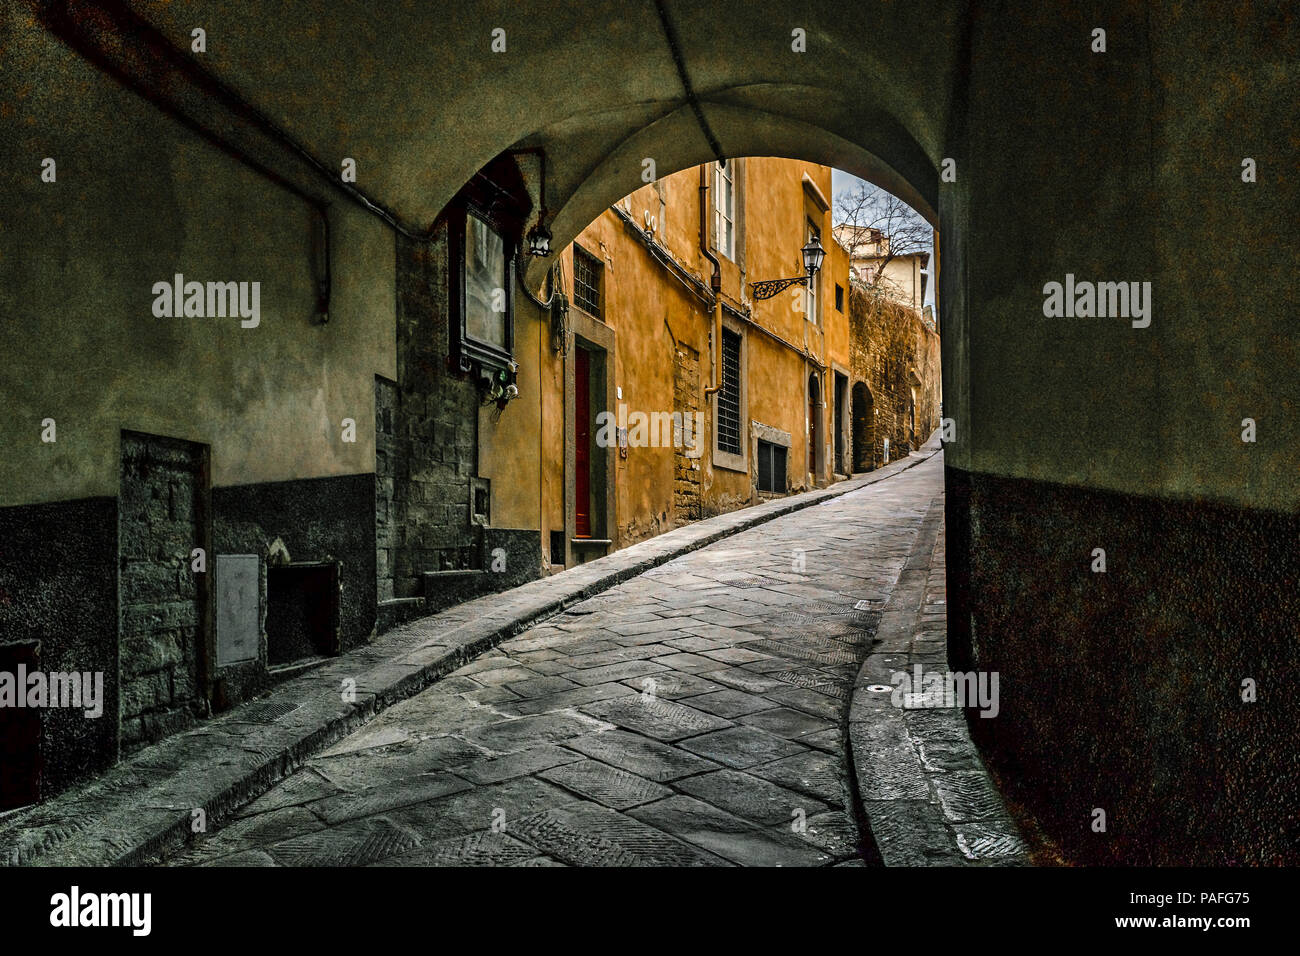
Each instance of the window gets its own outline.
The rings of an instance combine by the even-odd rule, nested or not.
[[[497,349],[509,351],[507,293],[508,285],[506,245],[501,235],[475,213],[469,212],[466,218],[466,233],[464,246],[465,334],[476,342]]]
[[[819,282],[817,276],[812,276],[807,283],[808,292],[807,301],[807,320],[820,324],[821,316],[819,306]],[[820,229],[809,219],[807,226],[805,241],[811,241],[815,236],[820,242]]]
[[[722,332],[722,387],[717,396],[717,450],[734,455],[741,455],[741,384],[740,380],[741,364],[740,360],[741,338],[739,334],[724,328]]]
[[[714,206],[714,245],[720,253],[730,259],[735,260],[735,194],[734,159],[725,165],[715,164],[713,196]]]
[[[573,247],[574,257],[574,299],[576,304],[594,317],[602,318],[601,303],[601,290],[603,274],[603,263],[580,246],[575,243]]]
[[[465,372],[477,369],[478,381],[503,383],[514,374],[513,286],[515,262],[527,216],[532,204],[527,189],[514,159],[504,154],[476,173],[462,188],[449,206],[447,222],[447,269],[449,300],[448,338],[453,367]]]
[[[835,307],[837,311],[842,312],[844,311],[844,289],[838,282],[835,286]]]
[[[460,368],[467,371],[476,365],[486,370],[508,369],[511,365],[513,341],[512,286],[510,279],[510,267],[517,248],[513,233],[503,220],[486,214],[476,202],[466,200],[462,207],[463,216],[452,229],[450,242],[452,298],[453,307],[459,314],[451,324],[452,348]]]
[[[764,492],[785,493],[787,481],[787,448],[761,439],[758,442],[758,490]]]
[[[661,244],[667,235],[667,223],[668,199],[663,180],[656,180],[653,185],[658,199],[658,214],[655,233]]]

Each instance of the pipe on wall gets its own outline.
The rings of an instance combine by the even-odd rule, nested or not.
[[[701,253],[713,266],[710,282],[712,295],[713,329],[712,333],[713,369],[713,384],[703,391],[706,399],[718,393],[723,387],[722,351],[721,346],[722,321],[721,316],[721,277],[719,260],[709,249],[709,231],[707,214],[706,197],[709,188],[707,180],[708,169],[707,165],[700,165],[699,205],[699,244]]]

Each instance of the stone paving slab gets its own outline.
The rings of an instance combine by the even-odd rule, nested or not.
[[[576,804],[528,817],[514,827],[514,832],[533,845],[572,865],[589,866],[635,866],[658,865],[683,866],[711,866],[728,865],[725,859],[695,847],[637,819],[594,804]]]
[[[660,783],[717,769],[717,764],[656,740],[620,730],[613,730],[574,739],[565,743],[567,747],[580,753],[637,774],[647,779]]]
[[[682,780],[678,785],[683,792],[707,801],[718,808],[758,824],[789,823],[801,814],[805,817],[831,809],[822,802],[745,772],[726,769]]]
[[[831,862],[833,858],[827,853],[790,832],[773,828],[766,830],[706,803],[688,796],[678,795],[631,811],[631,816],[739,865],[756,866],[818,866]]]
[[[624,810],[670,796],[673,792],[668,788],[623,769],[589,759],[563,765],[541,772],[539,776],[572,792],[616,810]]]

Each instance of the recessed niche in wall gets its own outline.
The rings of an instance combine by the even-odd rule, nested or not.
[[[268,567],[266,629],[268,644],[268,666],[275,667],[339,653],[339,562],[301,562]]]
[[[489,479],[477,477],[470,477],[470,524],[488,527],[491,523],[491,488]]]

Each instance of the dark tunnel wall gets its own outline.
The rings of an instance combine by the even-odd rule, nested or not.
[[[1290,218],[1299,204],[1294,176],[1297,22],[1283,5],[1256,4],[1220,20],[1174,5],[1132,5],[1100,15],[982,5],[973,19],[967,100],[950,146],[962,176],[942,197],[945,407],[954,410],[960,432],[947,451],[951,655],[956,666],[1000,671],[1004,702],[998,719],[970,722],[1003,783],[1071,859],[1096,863],[1273,863],[1297,860],[1296,646],[1298,562],[1295,289],[1287,274],[1300,254]],[[1136,328],[1130,318],[1045,318],[1043,285],[1070,273],[1079,280],[1151,282],[1151,324]],[[1106,28],[1106,53],[1091,50],[1093,28]],[[1246,156],[1257,161],[1258,182],[1241,180]],[[1257,423],[1255,443],[1241,440],[1246,417]],[[1097,548],[1105,550],[1106,572],[1092,570]],[[1241,698],[1248,678],[1258,689],[1254,703]],[[1092,828],[1098,808],[1106,813],[1105,833]]]

